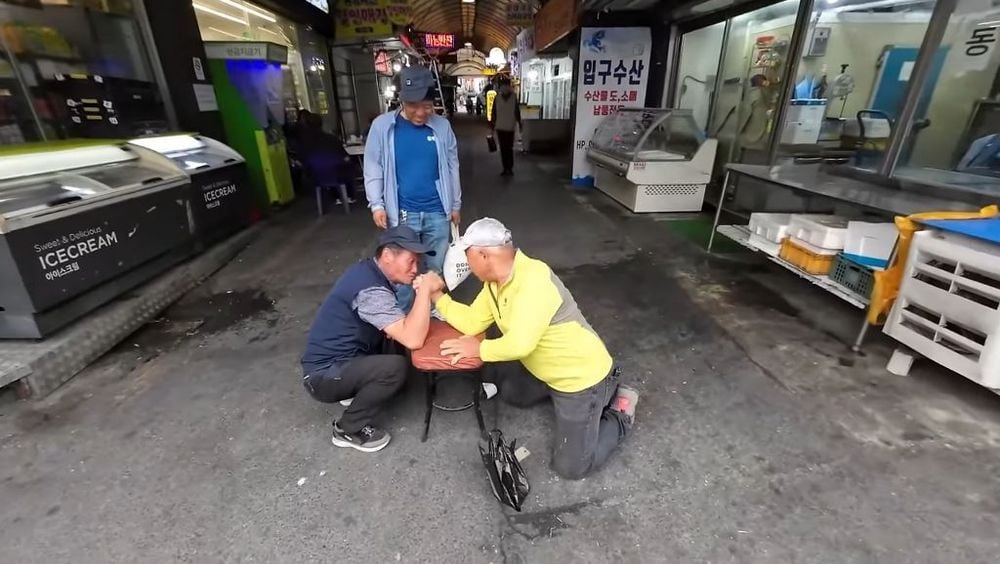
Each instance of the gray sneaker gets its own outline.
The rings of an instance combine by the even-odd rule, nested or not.
[[[390,434],[385,431],[370,425],[366,425],[362,429],[355,433],[348,433],[340,428],[335,422],[333,426],[332,445],[343,448],[349,447],[364,452],[376,452],[386,447],[389,443],[391,438]]]

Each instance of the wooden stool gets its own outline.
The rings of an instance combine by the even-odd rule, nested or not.
[[[451,358],[440,355],[441,342],[462,337],[461,333],[443,321],[432,319],[425,343],[422,348],[411,352],[411,361],[414,368],[425,376],[426,396],[425,426],[421,442],[426,442],[429,432],[430,421],[434,408],[450,411],[459,411],[473,406],[481,434],[486,431],[480,404],[483,383],[481,371],[483,364],[480,358],[464,359],[455,365],[451,365]],[[474,375],[475,383],[472,401],[467,405],[456,408],[446,408],[435,404],[437,381],[443,375]],[[478,335],[477,339],[482,340],[484,335]]]

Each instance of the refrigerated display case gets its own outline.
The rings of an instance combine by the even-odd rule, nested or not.
[[[117,143],[62,143],[0,153],[0,338],[40,338],[159,273],[190,254],[189,179],[171,160],[148,149]]]
[[[705,189],[711,178],[717,145],[717,140],[707,138],[702,130],[698,127],[690,110],[635,108],[623,108],[603,120],[596,130],[587,153],[588,160],[595,165],[594,174],[596,187],[634,212],[676,212],[699,211],[703,204]]]
[[[166,157],[190,177],[190,197],[194,233],[201,243],[211,242],[230,234],[254,221],[254,192],[248,182],[245,162],[242,156],[230,147],[216,140],[195,134],[177,134],[133,139],[129,143],[154,151]]]

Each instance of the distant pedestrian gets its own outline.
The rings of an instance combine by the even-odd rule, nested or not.
[[[514,154],[513,148],[516,130],[521,130],[521,119],[518,100],[514,95],[509,81],[502,81],[498,90],[499,94],[494,98],[491,119],[491,126],[499,146],[502,163],[502,176],[513,176]]]

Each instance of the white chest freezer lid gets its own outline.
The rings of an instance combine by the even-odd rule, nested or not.
[[[103,145],[14,154],[0,157],[0,180],[9,180],[97,166],[114,164],[137,160],[138,156],[119,145]]]
[[[168,135],[137,138],[129,141],[130,144],[140,146],[165,156],[173,161],[186,172],[190,173],[202,169],[219,167],[238,162],[244,162],[243,157],[231,147],[213,139],[199,135],[183,134]]]

